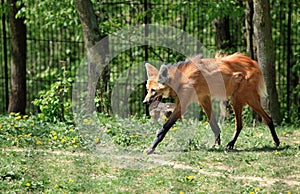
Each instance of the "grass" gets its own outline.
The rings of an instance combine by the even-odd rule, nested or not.
[[[234,124],[224,123],[222,127],[222,145],[218,148],[211,148],[213,141],[213,136],[208,123],[192,120],[182,120],[173,127],[153,155],[147,156],[143,155],[143,151],[151,144],[156,132],[162,124],[143,118],[122,119],[115,117],[99,116],[99,124],[95,130],[90,130],[95,122],[87,117],[81,121],[82,125],[80,129],[71,124],[61,123],[47,123],[35,116],[24,116],[17,114],[0,116],[0,145],[1,149],[0,168],[0,193],[246,193],[250,194],[259,193],[300,193],[300,175],[300,132],[299,127],[291,126],[276,127],[276,131],[282,143],[277,149],[274,145],[270,133],[266,126],[260,125],[254,127],[245,125],[236,144],[236,150],[228,151],[223,148],[232,136]]]

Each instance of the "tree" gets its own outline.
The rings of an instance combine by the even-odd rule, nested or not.
[[[230,32],[229,17],[225,17],[223,18],[218,18],[214,20],[214,24],[216,32],[215,39],[217,48],[220,49],[230,49],[232,45],[231,44]]]
[[[16,18],[16,15],[21,8],[21,6],[17,6],[17,0],[9,0],[9,4],[11,5],[11,9],[9,17],[10,31],[10,37],[11,37],[10,41],[11,47],[10,45],[11,59],[11,88],[8,112],[19,112],[25,115],[26,103],[26,26],[24,23],[24,18]]]
[[[93,5],[91,1],[89,0],[75,0],[75,6],[82,25],[83,34],[85,43],[85,46],[87,50],[91,49],[96,43],[100,41],[101,38],[99,33],[97,19],[93,9]]]
[[[251,58],[257,61],[257,47],[256,43],[254,39],[254,30],[253,17],[254,13],[253,0],[248,0],[244,3],[246,3],[245,14],[245,31],[246,47],[246,51]],[[259,121],[261,121],[261,117],[254,111],[253,112],[253,118]]]
[[[98,29],[98,24],[96,16],[93,9],[93,3],[89,0],[75,0],[75,6],[81,22],[86,50],[88,54],[87,56],[88,74],[88,95],[86,101],[86,108],[87,113],[91,113],[95,110],[94,105],[95,107],[94,101],[96,89],[97,80],[96,80],[99,69],[96,65],[102,65],[105,60],[105,54],[108,48],[101,48],[102,45],[96,45],[101,39],[100,33]],[[101,46],[99,47],[96,46]]]
[[[254,25],[254,32],[256,40],[257,46],[257,55],[259,64],[262,66],[266,82],[267,91],[269,95],[269,109],[272,116],[275,122],[276,123],[280,124],[282,120],[282,115],[280,112],[280,105],[278,100],[278,96],[276,88],[276,83],[275,60],[275,55],[272,37],[271,21],[270,12],[270,4],[269,0],[254,0],[254,19],[253,17]]]
[[[246,2],[245,21],[245,26],[246,46],[246,50],[248,54],[252,59],[257,60],[257,48],[256,43],[254,39],[254,34],[253,17],[254,13],[253,0],[247,0]]]

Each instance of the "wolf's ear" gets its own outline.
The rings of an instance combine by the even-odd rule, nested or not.
[[[167,82],[169,77],[168,68],[166,65],[162,65],[160,69],[159,74],[158,83],[159,83],[163,84]]]
[[[152,65],[148,63],[145,64],[145,65],[147,73],[147,77],[149,78],[153,78],[158,76],[159,71]]]

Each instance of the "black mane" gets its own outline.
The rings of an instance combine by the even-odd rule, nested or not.
[[[174,63],[170,63],[166,65],[168,68],[170,67],[174,67],[181,68],[179,67],[184,66],[190,64],[192,61],[189,59],[184,60],[186,61],[181,61]]]

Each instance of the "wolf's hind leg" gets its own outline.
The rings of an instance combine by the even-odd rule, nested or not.
[[[210,126],[215,136],[215,145],[219,145],[221,144],[221,140],[220,135],[221,131],[216,120],[214,115],[212,111],[212,105],[210,96],[201,96],[203,97],[198,97],[198,101],[199,103],[202,107],[207,117],[208,117]]]
[[[279,146],[280,142],[278,137],[276,133],[272,118],[271,116],[267,114],[265,110],[263,108],[260,101],[260,97],[257,95],[255,95],[253,94],[254,97],[250,98],[252,99],[248,101],[249,106],[261,116],[265,121],[269,128],[276,146]]]
[[[243,100],[239,99],[237,94],[236,96],[232,96],[231,100],[233,109],[235,114],[235,131],[230,141],[227,145],[226,148],[231,150],[232,149],[234,148],[234,145],[241,131],[243,126],[242,125],[242,112],[244,104]]]

